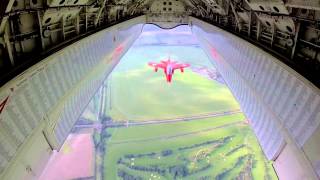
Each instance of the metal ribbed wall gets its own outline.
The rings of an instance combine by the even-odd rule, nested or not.
[[[102,33],[87,41],[80,43],[75,47],[69,48],[59,55],[60,58],[70,62],[64,65],[78,64],[76,67],[69,66],[70,69],[75,71],[69,71],[70,75],[75,74],[78,70],[81,75],[87,67],[95,67],[94,71],[90,72],[85,72],[85,76],[82,81],[76,80],[79,84],[74,89],[71,96],[66,97],[60,104],[58,109],[47,118],[53,123],[46,131],[49,137],[54,137],[54,140],[50,142],[58,148],[63,144],[73,125],[98,89],[100,88],[103,82],[115,66],[119,61],[121,56],[131,45],[141,32],[142,24],[141,24],[119,30]],[[73,77],[71,76],[66,76],[62,82],[67,82],[70,80],[66,77]],[[50,119],[58,119],[55,121]]]
[[[224,78],[233,93],[238,100],[242,109],[248,117],[265,154],[270,159],[275,159],[286,142],[292,141],[300,149],[313,133],[320,124],[320,101],[319,90],[312,85],[301,76],[272,56],[251,44],[235,36],[216,27],[191,17],[192,28],[195,35],[197,35],[208,55],[212,57],[214,63]]]
[[[23,152],[29,147],[23,147],[26,142],[33,141],[29,137],[41,127],[51,147],[59,150],[74,124],[92,97],[102,84],[105,79],[119,61],[121,57],[132,44],[139,35],[145,22],[145,17],[139,17],[117,25],[92,35],[73,44],[56,53],[30,68],[0,88],[0,102],[1,106],[0,117],[0,174],[5,171],[9,164],[19,156],[24,156]]]

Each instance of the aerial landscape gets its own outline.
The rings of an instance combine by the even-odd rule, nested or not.
[[[100,119],[94,118],[95,110],[100,107],[97,103],[99,98],[94,98],[73,131],[72,136],[89,133],[92,138],[90,147],[94,152],[90,158],[90,172],[85,175],[74,176],[73,179],[81,178],[104,179],[146,180],[157,179],[199,179],[203,180],[216,179],[277,179],[271,162],[266,159],[253,132],[250,127],[250,122],[241,111],[240,107],[220,75],[210,61],[186,25],[172,30],[160,30],[157,26],[147,25],[140,37],[124,56],[108,78],[105,84],[104,93],[104,103]],[[169,57],[173,60],[182,63],[187,63],[191,65],[182,72],[178,69],[172,77],[172,82],[168,83],[162,69],[155,72],[153,68],[148,66],[148,62],[158,62]],[[66,146],[71,143],[67,138]],[[72,153],[70,147],[68,153]],[[61,149],[66,149],[65,145]]]

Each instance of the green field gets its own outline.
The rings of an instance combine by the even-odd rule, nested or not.
[[[151,174],[162,179],[201,179],[201,177],[207,177],[207,179],[233,179],[237,177],[252,177],[252,179],[261,179],[262,176],[265,179],[275,179],[276,177],[270,164],[266,160],[256,140],[247,124],[244,123],[242,114],[204,119],[193,121],[168,124],[139,126],[124,128],[113,128],[108,130],[111,136],[107,143],[106,169],[105,173],[108,179],[117,179],[117,173],[124,172],[132,176],[144,179],[152,178]],[[174,167],[184,169],[184,173],[180,172],[176,175],[173,171]],[[165,151],[171,152],[168,156]]]
[[[148,120],[158,118],[166,118],[180,116],[185,116],[211,112],[224,111],[239,109],[239,105],[231,93],[225,85],[218,82],[207,79],[188,69],[183,74],[178,71],[173,75],[173,84],[166,83],[162,70],[156,73],[147,64],[150,60],[147,52],[154,52],[161,53],[166,51],[167,47],[148,47],[149,50],[145,53],[139,52],[146,49],[138,47],[129,51],[114,71],[108,81],[108,90],[109,102],[106,110],[114,120]],[[194,66],[205,65],[214,68],[208,64],[207,58],[200,48],[190,47],[175,47],[176,51],[181,52],[188,52],[193,51],[199,55],[195,65],[192,62],[193,58],[179,58],[181,54],[171,55],[171,58],[183,59]],[[161,60],[167,56],[159,56]]]
[[[227,114],[217,117],[213,117],[168,123],[155,122],[154,124],[124,127],[108,128],[103,130],[105,138],[104,175],[107,179],[193,179],[278,179],[272,168],[271,162],[267,161],[257,141],[255,136],[242,113]],[[108,80],[107,89],[107,101],[105,109],[107,115],[111,117],[113,122],[126,121],[133,123],[137,122],[179,117],[185,117],[208,113],[233,111],[240,108],[238,104],[225,84],[210,80],[189,69],[183,74],[177,71],[174,75],[172,84],[166,83],[165,78],[162,72],[155,72],[145,64],[158,54],[160,58],[168,51],[168,47],[157,46],[145,47],[134,46],[123,58]],[[213,68],[200,48],[196,47],[180,47],[175,46],[169,48],[177,54],[171,54],[171,58],[181,59],[195,66],[207,66]],[[193,55],[187,56],[186,52],[192,52]],[[96,135],[96,139],[102,136]]]

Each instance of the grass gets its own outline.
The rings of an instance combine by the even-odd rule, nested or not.
[[[244,115],[240,113],[217,117],[163,124],[110,128],[105,131],[111,135],[105,143],[106,153],[104,158],[105,176],[109,179],[122,179],[118,176],[118,172],[123,176],[145,179],[189,179],[234,179],[240,176],[255,179],[268,178],[273,179],[277,178],[270,163],[266,160],[254,134],[244,120]],[[107,86],[107,105],[105,111],[114,121],[128,120],[133,121],[138,121],[194,115],[212,112],[229,111],[239,109],[239,105],[225,85],[218,82],[207,79],[188,69],[182,74],[177,71],[174,75],[172,84],[166,83],[163,72],[155,72],[145,64],[151,60],[156,61],[166,58],[163,54],[167,54],[170,47],[171,59],[179,59],[196,66],[210,66],[208,59],[201,49],[194,47],[171,46],[167,47],[155,46],[147,47],[134,46],[123,58],[110,77]],[[168,156],[163,152],[171,152]]]
[[[256,179],[270,174],[271,177],[275,178],[274,172],[266,171],[266,165],[270,166],[266,160],[256,140],[249,127],[243,123],[243,115],[232,115],[222,117],[206,119],[188,122],[182,122],[171,124],[150,125],[125,128],[116,128],[107,130],[112,134],[111,139],[107,142],[106,165],[106,176],[111,179],[117,179],[117,172],[126,168],[116,163],[120,158],[125,159],[125,155],[133,154],[157,153],[154,157],[135,158],[134,162],[137,167],[137,165],[145,167],[154,166],[158,166],[168,171],[169,167],[179,164],[186,164],[189,168],[192,164],[194,155],[202,149],[208,149],[212,151],[208,156],[208,158],[213,167],[190,176],[185,179],[193,179],[202,175],[208,175],[215,177],[227,169],[233,166],[240,156],[253,155],[252,161],[256,161],[255,165],[251,171],[252,175]],[[178,149],[182,147],[190,146],[201,143],[218,139],[222,139],[228,136],[232,136],[232,140],[223,144],[218,148],[214,149],[213,146],[207,145],[180,151]],[[237,165],[228,173],[228,177],[236,177],[244,167],[243,162],[242,165]],[[239,122],[238,124],[207,131],[208,127],[213,128],[234,122]],[[132,174],[146,178],[145,174],[149,174],[145,172],[131,170]],[[168,149],[173,150],[173,155],[162,157],[161,152]],[[229,156],[224,155],[228,152],[245,143],[245,148],[238,149]],[[167,172],[163,179],[173,178]],[[196,162],[194,166],[203,166],[203,162]],[[128,161],[131,162],[130,157]],[[183,160],[185,158],[188,160]]]
[[[197,121],[190,121],[189,123],[181,122],[170,124],[164,124],[160,126],[141,126],[129,127],[121,131],[117,129],[112,129],[112,138],[113,136],[112,142],[119,142],[127,140],[139,140],[142,136],[145,140],[147,136],[150,139],[158,137],[158,135],[165,136],[171,136],[177,134],[178,131],[180,134],[190,132],[190,130],[194,131],[198,131],[203,130],[204,127],[210,128],[224,125],[226,122],[230,123],[242,121],[244,118],[243,114],[237,114],[235,115],[225,116],[221,117],[200,119],[202,121],[195,120]],[[148,128],[148,130],[145,129]]]
[[[185,116],[203,113],[239,109],[239,105],[231,93],[224,84],[204,78],[193,72],[189,69],[186,69],[185,73],[175,72],[172,84],[166,83],[164,75],[162,71],[155,73],[152,68],[147,66],[148,58],[140,57],[136,61],[126,59],[126,55],[123,61],[119,64],[112,74],[108,84],[108,93],[110,98],[106,111],[115,121],[120,120],[146,120],[158,118],[164,118],[180,116]],[[181,47],[181,51],[188,51],[190,48]],[[208,63],[199,61],[196,63],[204,65]],[[129,51],[127,56],[134,54]]]

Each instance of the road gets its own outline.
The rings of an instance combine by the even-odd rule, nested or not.
[[[111,143],[108,144],[110,145],[119,144],[130,143],[134,143],[150,141],[162,140],[166,140],[174,138],[176,138],[189,135],[193,135],[207,132],[231,126],[244,123],[243,119],[238,121],[226,124],[223,125],[210,128],[203,129],[201,130],[188,132],[177,134],[172,135],[168,136],[163,136],[150,138],[136,139],[132,140],[114,141]]]
[[[75,125],[75,128],[82,128],[80,129],[87,128],[93,128],[100,129],[105,128],[122,127],[127,126],[125,127],[134,126],[146,125],[155,124],[164,124],[175,123],[183,121],[190,121],[207,118],[216,117],[222,116],[235,114],[242,113],[240,109],[236,109],[236,110],[217,112],[207,113],[194,115],[190,116],[183,116],[171,118],[157,119],[148,120],[144,121],[134,120],[129,120],[113,121],[102,124],[100,122],[96,122],[92,124],[79,125]]]

